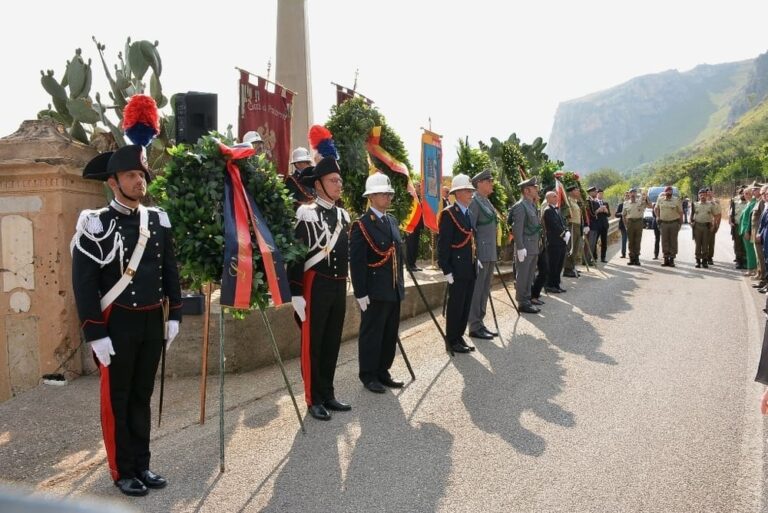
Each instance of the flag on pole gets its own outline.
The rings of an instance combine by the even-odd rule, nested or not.
[[[441,187],[442,183],[442,159],[441,136],[432,132],[425,130],[422,135],[421,172],[422,213],[425,227],[436,233],[438,229],[438,218],[442,205]]]
[[[285,175],[289,171],[290,163],[290,145],[293,97],[295,93],[262,77],[254,75],[241,69],[239,85],[239,102],[238,135],[240,141],[249,130],[258,132],[264,144],[264,151],[266,158],[275,164],[278,173]],[[250,77],[256,78],[256,84],[251,83]]]

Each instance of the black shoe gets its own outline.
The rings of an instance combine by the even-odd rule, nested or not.
[[[702,265],[703,268],[708,268],[709,266],[707,261],[705,260],[703,260],[701,265]]]
[[[671,267],[675,267],[674,258],[670,258],[668,266]]]
[[[481,329],[481,330],[474,331],[470,331],[469,333],[469,337],[482,339],[489,340],[493,339],[495,337],[493,335]]]
[[[768,292],[768,287],[764,287],[756,290],[760,293],[763,294],[764,294]]]
[[[532,304],[538,306],[544,305],[545,303],[539,299],[537,298],[532,298],[531,301]]]
[[[377,380],[373,380],[364,384],[364,387],[368,390],[375,393],[381,394],[385,392],[385,389],[381,382]]]
[[[623,259],[624,258],[626,258],[626,256],[627,255],[623,254],[619,257]]]
[[[631,260],[628,260],[627,265],[635,265],[635,261],[633,259],[629,259]]]
[[[658,260],[658,255],[654,255],[653,260]]]
[[[455,353],[467,353],[471,352],[471,349],[467,346],[459,343],[455,343],[450,345],[450,349]]]
[[[352,408],[350,404],[345,403],[341,402],[334,398],[324,402],[323,405],[327,410],[338,411],[350,411]]]
[[[316,419],[320,420],[327,421],[331,419],[331,415],[328,411],[322,404],[316,404],[309,407],[309,411],[310,415]]]
[[[148,494],[148,488],[137,478],[126,478],[115,481],[114,483],[123,494],[130,496],[144,496]]]
[[[540,312],[540,309],[530,305],[522,305],[519,307],[519,311],[525,313],[529,313],[536,314]]]
[[[603,263],[607,263],[607,260],[605,258],[601,258],[601,262]]]
[[[755,288],[763,288],[766,284],[766,282],[764,281],[760,281],[760,282],[752,284],[752,287]]]
[[[381,384],[389,388],[401,388],[404,386],[404,382],[396,380],[390,377],[386,377],[380,379]]]
[[[159,489],[164,488],[167,484],[167,480],[161,476],[156,474],[149,470],[144,470],[137,476],[140,481],[148,488],[155,489]]]
[[[572,271],[565,271],[563,274],[564,277],[571,277],[576,278],[578,277],[576,273]]]
[[[556,294],[561,293],[561,289],[559,288],[549,287],[545,287],[544,290],[548,293]]]
[[[708,259],[707,261],[708,265],[714,265],[713,259]]]
[[[696,261],[695,268],[701,268],[701,261],[697,259]]]
[[[459,342],[458,343],[470,351],[474,351],[476,350],[475,347],[469,345],[463,337],[459,340]]]
[[[641,263],[639,259],[640,258],[636,259],[635,258],[635,262],[634,265],[641,266]]]
[[[561,287],[558,288],[558,289],[560,293],[564,293],[568,291],[567,290]]]

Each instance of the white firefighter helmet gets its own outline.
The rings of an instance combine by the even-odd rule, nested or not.
[[[297,147],[292,151],[290,164],[294,164],[296,163],[303,162],[312,163],[313,161],[309,151],[305,148],[301,147]]]
[[[475,190],[475,188],[472,184],[469,176],[465,174],[459,174],[454,176],[451,183],[451,188],[449,192],[451,194],[458,190],[465,190],[463,189],[471,190]]]
[[[362,197],[366,197],[372,194],[381,193],[389,193],[394,194],[394,190],[391,185],[389,177],[385,174],[380,172],[377,172],[371,175],[366,179],[365,190]]]
[[[260,135],[257,131],[249,131],[243,135],[242,143],[251,144],[255,142],[262,142],[262,139]]]

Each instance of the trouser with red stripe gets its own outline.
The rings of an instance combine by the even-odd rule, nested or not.
[[[101,401],[101,412],[102,428],[109,467],[113,480],[135,477],[139,473],[149,468],[150,454],[149,445],[151,417],[150,403],[163,342],[163,327],[162,310],[158,308],[147,310],[129,310],[116,306],[111,309],[108,321],[108,330],[115,352],[108,367],[100,365]]]
[[[302,323],[301,366],[305,392],[305,398],[308,406],[319,404],[335,398],[333,383],[341,340],[346,308],[346,277],[339,279],[328,278],[310,270],[304,274],[304,297],[306,301],[306,320]]]

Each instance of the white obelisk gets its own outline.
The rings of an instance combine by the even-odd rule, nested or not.
[[[309,42],[308,37],[308,22],[306,0],[278,0],[277,26],[276,81],[291,90],[296,92],[293,103],[293,109],[291,139],[291,148],[298,146],[308,147],[307,133],[313,121],[313,116]]]

